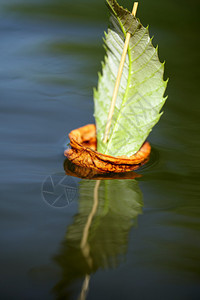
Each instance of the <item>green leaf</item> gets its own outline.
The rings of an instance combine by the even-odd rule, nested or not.
[[[161,115],[160,111],[166,100],[163,96],[168,82],[163,80],[164,64],[159,61],[158,54],[158,48],[154,48],[152,41],[149,36],[148,27],[143,27],[139,20],[132,16],[130,12],[122,7],[114,0],[106,0],[108,6],[111,12],[111,26],[105,34],[105,43],[106,55],[105,60],[102,64],[103,68],[102,72],[99,76],[98,88],[94,90],[95,117],[97,129],[98,152],[114,156],[122,155],[131,156],[139,150],[149,134],[152,128],[158,121]],[[111,125],[108,143],[104,144],[103,139],[115,83],[127,31],[131,33],[131,37],[126,57],[121,81]]]

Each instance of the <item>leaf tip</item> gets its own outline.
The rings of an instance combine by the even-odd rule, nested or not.
[[[164,101],[165,103],[168,98],[168,94],[165,98],[164,96]]]
[[[167,85],[169,81],[169,77],[164,81],[166,85]]]

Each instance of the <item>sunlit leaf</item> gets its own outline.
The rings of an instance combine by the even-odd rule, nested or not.
[[[115,156],[120,155],[130,156],[138,151],[148,136],[152,128],[158,121],[161,115],[160,111],[166,100],[163,96],[168,82],[163,80],[164,64],[159,61],[158,54],[158,49],[153,46],[149,34],[148,27],[143,27],[139,20],[132,16],[130,12],[118,5],[115,0],[106,0],[111,13],[111,26],[105,34],[105,41],[106,55],[102,72],[99,76],[98,88],[94,91],[95,117],[97,128],[98,151],[102,153]],[[129,45],[116,104],[114,113],[108,142],[104,145],[103,139],[109,110],[113,91],[126,35],[128,31],[132,34]]]

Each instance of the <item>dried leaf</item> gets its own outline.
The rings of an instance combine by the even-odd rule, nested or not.
[[[151,148],[150,144],[147,142],[144,143],[138,152],[133,155],[129,157],[123,156],[119,156],[115,157],[108,155],[106,155],[96,151],[96,147],[97,143],[96,138],[96,126],[93,124],[88,124],[88,125],[81,127],[70,132],[69,136],[70,140],[71,149],[66,149],[65,154],[70,161],[79,166],[93,169],[103,173],[109,172],[113,172],[117,173],[130,171],[135,170],[142,164],[146,162],[150,154]]]
[[[126,172],[120,173],[115,173],[111,172],[107,173],[103,173],[91,168],[82,167],[74,164],[68,159],[66,159],[64,163],[64,169],[66,173],[66,175],[80,178],[84,179],[99,180],[106,180],[125,179],[134,179],[143,176],[133,171]],[[137,165],[135,170],[139,168],[139,165]]]

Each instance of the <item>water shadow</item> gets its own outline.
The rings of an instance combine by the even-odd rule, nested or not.
[[[79,205],[78,212],[74,217],[73,223],[68,227],[67,232],[59,253],[54,259],[63,272],[60,280],[53,289],[57,299],[71,299],[75,296],[85,300],[89,289],[91,277],[100,269],[106,269],[115,268],[124,262],[126,256],[129,238],[129,233],[132,227],[137,224],[137,216],[142,213],[143,202],[142,201],[142,194],[137,181],[133,179],[113,179],[106,178],[106,180],[94,180],[82,179],[79,184]],[[129,172],[133,177],[134,172]]]

